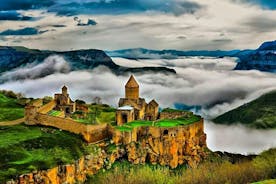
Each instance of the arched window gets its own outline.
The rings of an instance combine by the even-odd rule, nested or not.
[[[168,130],[164,130],[163,135],[168,135]]]

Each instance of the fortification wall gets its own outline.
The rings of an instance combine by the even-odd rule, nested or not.
[[[44,114],[46,114],[53,109],[54,109],[54,108],[56,105],[56,101],[52,100],[52,101],[43,106],[38,109],[38,112]]]
[[[51,116],[45,114],[37,113],[36,119],[38,124],[46,126],[50,126],[54,127],[71,132],[77,134],[81,134],[81,133],[86,131],[86,125],[79,123],[75,122],[74,120],[63,118]]]
[[[31,105],[37,107],[41,107],[43,104],[43,100],[41,99],[37,99],[33,101],[32,100]]]
[[[192,115],[192,112],[178,111],[180,112],[161,112],[160,115],[160,119],[175,119],[185,116],[183,117],[188,116]]]
[[[80,123],[77,122],[71,119],[58,117],[50,116],[46,114],[38,113],[37,112],[36,119],[36,124],[38,124],[46,126],[50,126],[61,129],[67,131],[77,134],[81,134],[83,136],[84,140],[90,143],[93,142],[97,142],[105,139],[109,137],[108,131],[107,128],[107,124],[95,125],[87,125]]]
[[[53,109],[56,105],[56,103],[54,100],[41,107],[41,102],[37,102],[36,106],[33,105],[35,104],[30,105],[25,108],[25,114],[26,124],[31,125],[37,125],[37,124],[46,126],[50,126],[77,134],[81,134],[83,136],[84,140],[90,143],[93,142],[97,142],[105,139],[109,137],[110,137],[109,130],[108,132],[107,124],[95,125],[87,125],[77,122],[72,119],[62,117],[52,116],[48,115],[47,113]]]
[[[145,163],[147,159],[150,162],[154,164],[158,163],[162,165],[167,165],[174,168],[182,164],[187,164],[191,166],[191,167],[195,167],[205,156],[204,150],[206,146],[206,135],[203,129],[203,119],[199,120],[201,121],[188,125],[184,126],[170,127],[143,127],[135,128],[131,131],[126,131],[122,132],[119,130],[113,130],[113,142],[118,145],[120,144],[125,145],[127,156],[129,161],[136,164],[141,163]]]

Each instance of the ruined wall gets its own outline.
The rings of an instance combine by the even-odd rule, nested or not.
[[[160,119],[175,119],[185,116],[183,117],[188,116],[192,115],[192,112],[180,111],[178,112],[161,112],[160,115]]]
[[[191,125],[166,128],[164,127],[144,127],[134,128],[132,132],[128,131],[122,132],[118,130],[114,130],[113,135],[113,142],[118,145],[121,144],[125,145],[128,160],[134,164],[149,162],[155,164],[166,165],[174,168],[182,164],[187,164],[192,167],[195,167],[205,156],[204,150],[206,147],[206,135],[203,129],[203,119]]]

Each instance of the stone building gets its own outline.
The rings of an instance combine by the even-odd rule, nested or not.
[[[157,119],[158,117],[158,110],[159,106],[157,102],[154,100],[147,104],[144,98],[140,98],[139,91],[139,85],[135,79],[133,75],[131,75],[128,81],[125,86],[125,98],[120,98],[119,103],[119,107],[116,112],[116,121],[118,125],[122,125],[122,124],[136,120],[149,120],[153,121]]]
[[[68,88],[65,86],[63,86],[62,89],[62,93],[60,94],[55,94],[54,97],[55,102],[56,100],[56,105],[55,110],[61,111],[65,111],[64,112],[67,116],[75,112],[76,110],[76,103],[74,101],[73,102],[69,96],[68,92]]]

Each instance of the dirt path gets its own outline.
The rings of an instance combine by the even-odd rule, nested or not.
[[[7,126],[16,125],[24,122],[25,121],[25,117],[23,118],[11,121],[0,122],[0,126]]]

